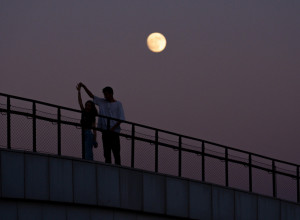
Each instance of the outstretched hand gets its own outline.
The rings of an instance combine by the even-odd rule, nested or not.
[[[76,87],[77,90],[80,91],[82,84],[83,83],[78,83]]]
[[[90,98],[94,98],[94,96],[92,92],[81,82],[79,82],[76,87],[79,92],[80,92],[81,87],[83,87],[85,91],[88,95]]]

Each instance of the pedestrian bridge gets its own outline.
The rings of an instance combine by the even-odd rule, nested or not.
[[[105,165],[101,147],[94,149],[94,161],[83,160],[84,151],[80,121],[81,112],[78,110],[34,100],[0,93],[0,220],[55,219],[91,219],[134,219],[138,220],[151,219],[174,219],[237,220],[252,219],[273,220],[300,219],[300,165],[241,150],[201,139],[187,136],[127,121],[122,121],[122,129],[120,134],[122,166]],[[99,115],[97,117],[104,117],[109,121],[115,119]],[[103,130],[97,129],[100,134]]]

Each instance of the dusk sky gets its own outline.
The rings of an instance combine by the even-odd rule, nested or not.
[[[224,0],[95,0],[86,1],[80,0],[0,0],[0,92],[79,109],[75,85],[81,81],[96,95],[102,96],[102,88],[109,85],[115,89],[115,98],[122,102],[127,120],[188,135],[299,164],[300,142],[300,0],[277,1],[261,0],[242,1]],[[162,53],[153,53],[147,48],[146,39],[151,32],[160,32],[167,38],[167,48]],[[82,96],[87,101],[87,95]]]

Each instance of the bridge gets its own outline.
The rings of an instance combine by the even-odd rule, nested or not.
[[[0,219],[281,219],[300,219],[299,165],[241,150],[208,141],[171,132],[127,121],[122,121],[121,142],[121,149],[122,166],[104,164],[101,147],[94,150],[95,161],[87,161],[83,159],[84,151],[80,123],[80,111],[43,102],[0,93],[0,203]]]

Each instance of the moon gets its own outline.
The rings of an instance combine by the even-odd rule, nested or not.
[[[150,51],[157,53],[162,52],[165,48],[167,43],[166,39],[163,34],[156,32],[154,32],[149,35],[147,39],[147,45]]]

